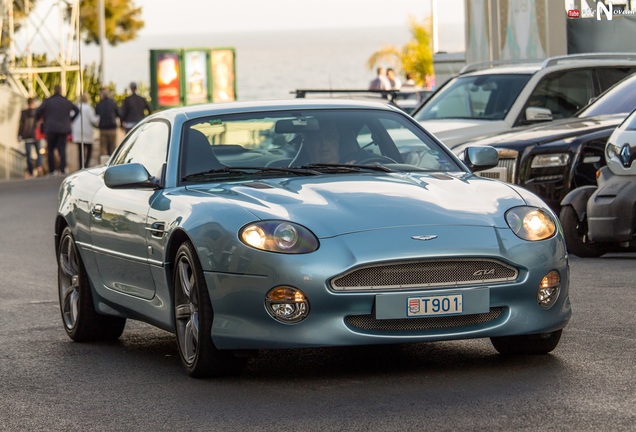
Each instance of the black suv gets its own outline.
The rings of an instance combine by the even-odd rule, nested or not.
[[[496,178],[504,181],[521,185],[543,198],[558,214],[561,201],[570,190],[584,185],[596,185],[596,171],[605,164],[604,152],[606,141],[614,130],[636,107],[636,73],[614,86],[570,119],[555,121],[531,127],[517,128],[510,132],[466,143],[452,150],[460,156],[466,146],[486,145],[495,147],[499,154],[499,167],[478,173],[479,175]]]

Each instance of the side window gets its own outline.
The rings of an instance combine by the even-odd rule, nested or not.
[[[612,67],[610,68],[598,68],[597,73],[600,86],[600,91],[603,92],[618,82],[635,72],[636,72],[636,68],[626,67],[618,68],[620,67]]]
[[[574,70],[570,71],[556,72],[545,76],[542,81],[538,84],[528,101],[527,106],[531,106],[547,108],[552,112],[553,119],[569,118],[585,105],[587,105],[590,99],[595,96],[594,91],[591,70]],[[525,109],[522,115],[525,116]]]
[[[445,98],[440,100],[432,111],[432,118],[469,118],[473,116],[469,109],[470,103],[470,93],[467,86],[457,86],[449,91]]]
[[[148,123],[136,131],[136,134],[122,144],[115,157],[112,164],[117,165],[129,163],[141,163],[151,175],[157,177],[161,176],[163,165],[166,161],[169,136],[169,126],[165,123],[161,121],[154,121]]]

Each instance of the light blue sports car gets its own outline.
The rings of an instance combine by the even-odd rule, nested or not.
[[[472,174],[497,165],[497,152],[491,147],[468,148],[462,162],[404,112],[382,104],[347,101],[294,100],[206,105],[172,109],[149,116],[130,133],[105,165],[70,174],[61,185],[55,230],[60,307],[65,331],[75,342],[115,339],[122,335],[126,319],[142,320],[175,334],[179,352],[188,375],[199,377],[236,373],[246,362],[245,354],[260,349],[381,344],[479,338],[490,338],[495,348],[503,354],[545,354],[555,349],[572,312],[568,292],[568,259],[559,221],[543,201],[525,189]]]

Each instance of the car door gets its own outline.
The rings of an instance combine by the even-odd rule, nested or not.
[[[588,104],[589,100],[596,95],[594,84],[593,73],[592,69],[574,69],[572,70],[562,70],[545,75],[537,85],[530,96],[524,108],[516,121],[515,126],[523,125],[529,123],[525,117],[526,108],[531,107],[547,108],[551,111],[553,120],[567,118],[572,116],[584,106]]]
[[[162,193],[161,189],[156,190],[147,188],[132,188],[113,189],[103,186],[95,195],[91,204],[91,214],[90,231],[97,264],[103,284],[108,288],[137,297],[148,299],[154,297],[155,289],[149,263],[148,242],[149,237],[158,231],[147,229],[147,216],[151,203]],[[112,165],[139,163],[143,165],[150,174],[160,180],[166,160],[170,128],[168,124],[162,121],[152,121],[139,128],[121,145],[114,156]]]

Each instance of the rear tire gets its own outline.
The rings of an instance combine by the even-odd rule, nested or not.
[[[513,336],[497,337],[491,338],[491,342],[494,347],[500,354],[507,355],[539,355],[546,354],[555,349],[559,342],[563,330],[559,330],[549,333]]]
[[[58,248],[58,288],[60,308],[65,330],[69,337],[76,342],[86,342],[117,339],[122,335],[126,322],[125,318],[116,317],[99,314],[94,309],[90,283],[87,276],[86,271],[70,228],[66,227],[61,235]]]
[[[247,358],[239,358],[229,351],[218,350],[213,343],[211,333],[213,318],[213,313],[209,296],[202,269],[193,247],[190,242],[185,242],[178,249],[175,260],[174,275],[174,313],[177,343],[182,364],[189,375],[196,378],[202,378],[234,374],[240,372],[247,362]]]
[[[584,258],[589,257],[598,257],[608,252],[608,246],[603,243],[597,243],[588,241],[584,241],[587,234],[587,220],[580,221],[573,207],[568,205],[561,208],[560,219],[562,225],[567,248],[570,252],[577,256]]]

